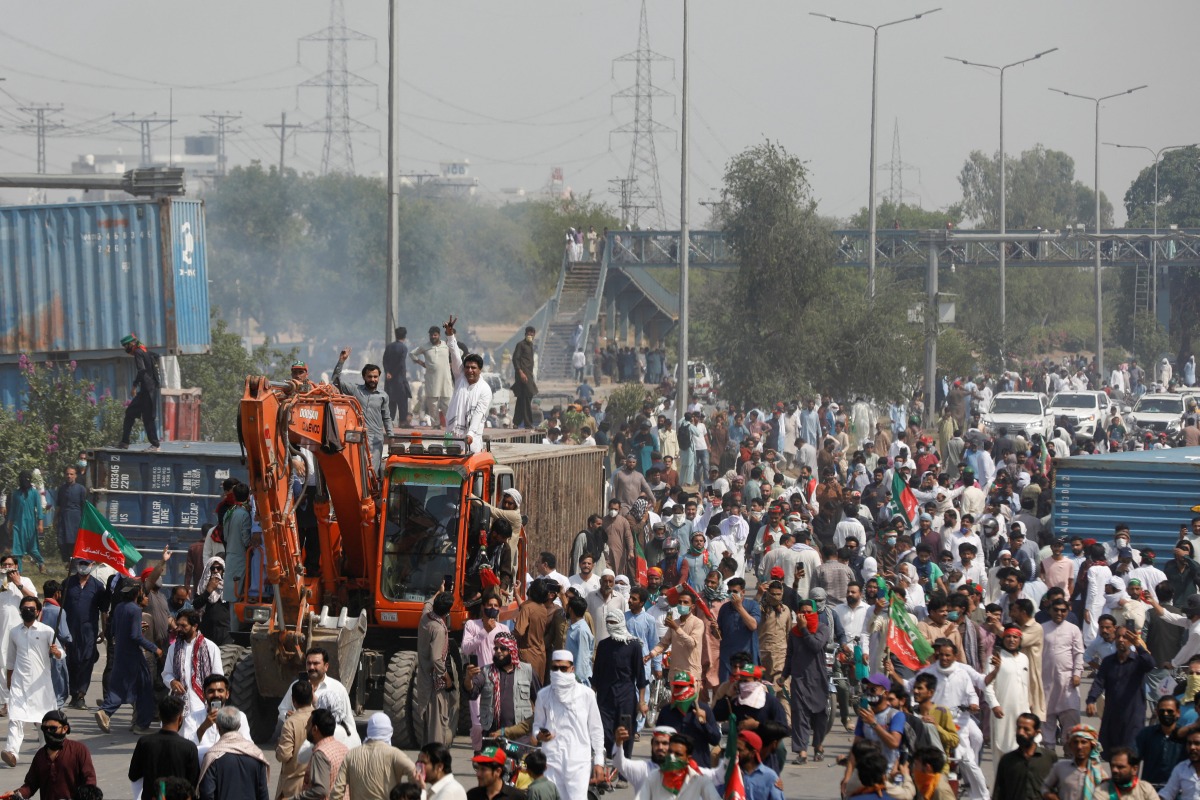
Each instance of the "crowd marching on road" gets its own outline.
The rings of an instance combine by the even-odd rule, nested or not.
[[[10,769],[28,758],[26,774],[10,782],[21,797],[100,798],[91,752],[70,733],[88,711],[106,734],[128,704],[137,744],[127,768],[134,798],[494,800],[498,797],[585,800],[616,784],[642,798],[784,800],[811,766],[836,763],[844,797],[1087,800],[1094,798],[1200,799],[1200,517],[1189,519],[1168,560],[1138,540],[1138,519],[1116,522],[1111,539],[1061,538],[1051,528],[1056,456],[1125,446],[1120,418],[1089,438],[1061,428],[1045,438],[980,424],[981,411],[996,392],[1090,381],[1086,362],[1069,378],[1055,370],[944,381],[934,427],[926,430],[921,399],[876,408],[861,398],[803,397],[762,408],[713,407],[696,401],[680,414],[665,391],[651,391],[633,419],[609,419],[584,380],[573,409],[584,424],[568,430],[560,413],[546,414],[546,442],[606,445],[612,465],[606,507],[581,520],[569,553],[531,553],[525,598],[511,622],[500,620],[501,597],[483,590],[464,631],[462,687],[450,672],[452,595],[429,596],[420,624],[412,709],[421,746],[415,760],[393,745],[393,720],[377,712],[360,731],[347,685],[330,676],[330,653],[313,646],[280,708],[273,759],[252,742],[247,715],[232,705],[220,651],[237,629],[229,608],[262,543],[248,487],[231,479],[204,538],[188,548],[185,586],[164,586],[168,550],[133,579],[85,558],[71,559],[69,578],[37,587],[20,572],[25,555],[42,564],[36,545],[44,513],[29,475],[9,499],[0,628],[6,673],[0,692],[9,732],[0,758]],[[381,368],[368,363],[358,385],[342,375],[349,349],[338,359],[332,382],[362,404],[376,461],[387,433],[419,416],[462,437],[477,452],[497,416],[479,357],[460,348],[452,318],[410,353],[402,327]],[[454,774],[448,688],[470,699],[474,785],[468,790]],[[529,328],[513,354],[517,425],[534,427],[536,330]],[[79,524],[79,469],[70,469],[60,490],[56,534],[67,551]],[[511,535],[529,504],[554,500],[523,496],[514,488],[492,512]],[[424,407],[416,410],[404,376],[409,357],[427,370]],[[86,698],[101,644],[106,652],[102,702],[90,707]],[[852,738],[848,752],[826,752],[836,723]],[[22,752],[27,722],[40,726],[42,747]],[[634,757],[634,742],[649,741],[649,760]],[[292,378],[307,383],[307,364],[296,362]],[[1185,429],[1196,431],[1194,399]]]

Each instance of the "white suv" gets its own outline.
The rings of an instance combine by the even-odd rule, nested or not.
[[[1068,390],[1059,392],[1052,398],[1048,411],[1057,419],[1065,416],[1074,428],[1076,439],[1084,441],[1093,439],[1097,430],[1103,430],[1109,402],[1108,396],[1103,391],[1077,391]]]
[[[1054,417],[1049,411],[1047,398],[1043,393],[1027,392],[1001,392],[993,398],[989,409],[983,418],[983,425],[986,431],[993,435],[997,435],[1001,428],[1005,428],[1011,436],[1021,435],[1028,439],[1036,433],[1048,439],[1054,432]]]
[[[1169,439],[1173,442],[1180,436],[1185,409],[1184,397],[1180,394],[1168,393],[1143,394],[1137,401],[1131,413],[1138,434],[1152,433],[1156,436],[1165,431]]]

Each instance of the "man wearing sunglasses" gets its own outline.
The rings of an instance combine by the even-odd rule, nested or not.
[[[594,692],[576,681],[574,673],[574,658],[569,650],[556,650],[551,654],[550,685],[538,691],[532,729],[547,758],[546,778],[559,787],[563,800],[587,800],[589,779],[603,780],[605,759],[603,726]]]

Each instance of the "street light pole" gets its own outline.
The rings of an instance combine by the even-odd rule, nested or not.
[[[683,0],[683,27],[681,101],[681,128],[680,243],[679,260],[680,268],[679,319],[679,334],[676,395],[676,427],[688,407],[689,381],[688,363],[689,311],[689,268],[690,246],[689,219],[689,159],[688,155],[689,83],[688,61],[689,51],[688,0]]]
[[[999,222],[1001,235],[1006,234],[1006,154],[1004,140],[1004,78],[1007,69],[1028,63],[1058,50],[1055,46],[1025,59],[1000,66],[973,62],[965,59],[947,56],[944,58],[969,66],[973,66],[998,71],[999,77],[999,154],[1000,201]],[[999,252],[1000,336],[1000,354],[1003,363],[1005,357],[1007,337],[1006,312],[1006,265],[1007,243],[1002,243]]]
[[[872,30],[873,36],[872,83],[870,122],[869,191],[868,205],[869,223],[868,282],[868,296],[873,299],[876,291],[876,252],[877,230],[876,185],[876,132],[878,57],[879,31],[884,28],[919,19],[942,9],[939,7],[913,16],[877,25],[872,25],[847,20],[824,14],[809,11],[810,15],[834,22]]]
[[[1124,91],[1100,97],[1085,96],[1050,87],[1049,90],[1066,96],[1093,102],[1095,106],[1094,160],[1095,230],[1094,290],[1095,298],[1096,355],[1098,374],[1102,383],[1105,371],[1103,347],[1104,343],[1102,322],[1103,318],[1101,274],[1101,243],[1099,238],[1101,230],[1101,216],[1099,178],[1099,150],[1100,142],[1099,135],[1100,105],[1103,101],[1129,94],[1148,87],[1141,85]]]
[[[1158,229],[1159,185],[1159,168],[1161,155],[1167,151],[1198,146],[1195,144],[1175,145],[1163,147],[1156,151],[1147,146],[1122,144],[1105,142],[1104,145],[1125,149],[1137,149],[1144,150],[1152,154],[1154,163],[1153,235],[1151,262],[1152,268],[1150,294],[1151,316],[1157,321],[1157,265],[1158,243],[1157,239]]]

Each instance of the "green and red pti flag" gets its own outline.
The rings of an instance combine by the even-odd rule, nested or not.
[[[738,758],[737,744],[738,734],[736,715],[731,714],[729,718],[729,729],[725,751],[725,756],[728,764],[725,778],[724,793],[724,800],[746,800],[747,796],[743,778]]]
[[[90,502],[85,502],[81,523],[76,539],[73,558],[106,563],[124,576],[136,577],[131,568],[142,559],[140,552],[125,539],[100,513]]]
[[[919,503],[914,494],[905,481],[898,468],[893,471],[891,494],[891,499],[889,503],[889,509],[892,514],[900,514],[910,525],[916,516]]]
[[[903,602],[897,595],[893,594],[890,603],[890,621],[888,626],[887,645],[890,653],[906,667],[914,671],[919,669],[929,662],[933,654],[933,648],[918,629],[915,620],[907,611]]]

